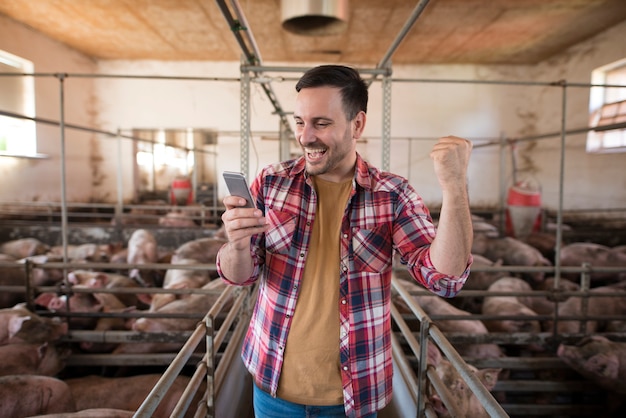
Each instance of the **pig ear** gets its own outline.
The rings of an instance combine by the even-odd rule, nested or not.
[[[47,307],[50,302],[54,297],[54,294],[50,293],[43,293],[41,294],[35,298],[34,302],[38,305]]]
[[[595,374],[599,374],[603,378],[614,379],[618,379],[620,366],[618,357],[613,353],[598,353],[588,358],[584,363],[583,370],[589,371]]]
[[[99,273],[92,279],[93,281],[93,286],[91,287],[98,288],[104,288],[108,282],[108,277],[107,275],[103,273]]]
[[[8,329],[9,334],[9,338],[11,338],[17,334],[21,329],[23,325],[23,323],[31,319],[31,317],[29,316],[14,316],[9,320]]]
[[[48,343],[46,342],[44,343],[38,347],[38,355],[40,359],[42,359],[44,358],[48,347]]]
[[[502,369],[500,368],[496,369],[492,368],[488,368],[484,369],[481,369],[476,373],[483,384],[490,392],[494,388],[496,384],[498,379],[498,375]]]
[[[146,294],[140,293],[142,294],[137,294],[137,299],[143,303],[147,305],[150,305],[152,300],[152,295],[150,294]]]
[[[68,282],[74,284],[78,284],[78,280],[74,271],[72,271],[67,274],[67,278]]]

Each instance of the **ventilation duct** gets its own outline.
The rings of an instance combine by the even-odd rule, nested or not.
[[[341,33],[347,28],[348,14],[348,0],[281,0],[281,6],[282,26],[286,30],[295,34],[313,36],[335,35]]]

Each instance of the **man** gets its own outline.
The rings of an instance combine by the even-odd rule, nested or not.
[[[422,200],[404,178],[372,167],[356,152],[356,143],[365,128],[368,96],[367,86],[356,71],[348,67],[329,65],[314,68],[306,72],[296,85],[297,95],[294,113],[296,138],[303,150],[303,157],[265,167],[250,186],[258,209],[242,209],[245,199],[230,195],[223,200],[227,210],[222,217],[229,242],[222,247],[216,263],[221,277],[231,284],[248,285],[260,280],[259,294],[242,352],[244,363],[253,376],[256,417],[373,417],[389,402],[392,392],[392,365],[390,319],[391,274],[394,250],[398,252],[413,277],[436,294],[451,298],[461,289],[469,273],[472,232],[467,189],[467,169],[472,146],[469,141],[455,137],[440,138],[431,153],[443,198],[437,233]]]

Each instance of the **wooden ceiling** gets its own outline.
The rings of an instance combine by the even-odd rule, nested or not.
[[[347,30],[337,35],[315,37],[292,34],[281,27],[281,0],[0,0],[0,13],[96,59],[237,61],[241,59],[242,51],[218,3],[223,2],[232,12],[236,3],[248,22],[248,29],[255,39],[263,63],[323,62],[373,66],[381,61],[416,9],[419,0],[350,0]],[[414,22],[391,57],[392,64],[534,64],[561,52],[570,46],[589,38],[626,19],[626,0],[430,0]]]

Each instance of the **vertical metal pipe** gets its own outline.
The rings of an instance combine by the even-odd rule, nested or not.
[[[214,328],[213,319],[210,315],[206,315],[205,320],[206,344],[206,365],[207,371],[206,376],[207,382],[206,395],[207,417],[213,417],[215,412],[215,392],[214,377],[215,373],[214,354],[214,334],[213,336]]]
[[[192,203],[198,201],[197,195],[199,178],[199,166],[202,166],[204,171],[204,163],[198,164],[200,155],[204,160],[204,154],[197,151],[200,146],[200,141],[197,145],[196,136],[196,131],[191,128],[186,128],[186,137],[187,155],[186,164],[189,164],[188,171],[192,170],[191,182],[192,186],[191,194],[192,198]],[[190,158],[192,162],[188,162]],[[204,135],[205,134],[200,131]]]
[[[59,95],[60,117],[59,125],[60,131],[61,159],[61,226],[63,262],[64,264],[68,262],[68,221],[67,198],[66,171],[65,117],[64,106],[65,102],[64,87],[64,81],[68,74],[62,73],[55,74],[59,80]],[[63,287],[67,289],[70,287],[67,276],[67,269],[64,265],[63,270]],[[70,297],[66,299],[65,309],[70,312]],[[69,317],[67,320],[69,326]]]
[[[152,139],[151,145],[152,149],[152,186],[151,192],[156,192],[157,188],[156,181],[156,169],[155,146],[157,143],[156,138],[155,140],[156,135]],[[135,143],[135,147],[137,147],[138,143]],[[155,132],[153,129],[152,133],[155,134]],[[135,154],[136,156],[136,151]]]
[[[417,417],[421,417],[425,408],[425,398],[424,396],[426,388],[426,376],[428,364],[428,356],[427,352],[428,346],[428,335],[431,323],[429,318],[424,318],[420,324],[420,354],[418,376],[418,385],[417,408]]]
[[[408,148],[408,166],[407,179],[409,180],[409,184],[411,181],[411,165],[412,167],[411,161],[411,157],[413,154],[413,140],[410,138],[408,138],[408,143],[409,141]]]
[[[248,178],[249,172],[249,154],[250,132],[250,75],[248,71],[242,70],[240,85],[241,83],[240,94],[241,130],[240,151],[240,168],[245,177]]]
[[[391,78],[389,75],[385,75],[382,80],[383,96],[383,102],[382,139],[382,161],[381,165],[383,170],[389,171],[390,167],[390,149],[391,145],[390,142],[391,120]]]
[[[25,270],[26,278],[25,285],[26,301],[27,307],[30,311],[34,312],[35,309],[34,296],[33,269],[33,263],[30,258],[26,258],[25,263]]]
[[[65,100],[64,93],[64,81],[67,75],[68,74],[59,73],[55,75],[59,81],[59,95],[60,117],[59,125],[60,131],[61,164],[61,214],[62,236],[63,258],[63,262],[67,263],[68,259],[67,246],[68,227],[67,214],[67,198],[66,175],[66,160],[65,127],[65,119],[64,104]]]
[[[499,226],[500,236],[504,236],[505,226],[506,202],[506,182],[505,180],[506,172],[505,168],[506,164],[506,138],[504,134],[505,133],[501,133],[499,145],[500,155],[500,179],[499,177],[500,185],[499,211]]]
[[[219,145],[217,145],[219,138],[213,148],[213,167],[214,175],[213,180],[214,186],[212,190],[212,203],[211,218],[211,222],[216,222],[219,213],[217,208],[218,204],[218,191],[217,187],[219,175],[218,173],[217,164],[218,159],[217,157],[218,153],[216,151]]]
[[[115,210],[115,224],[120,226],[121,222],[123,209],[123,164],[122,160],[123,156],[122,147],[122,142],[121,131],[118,127],[117,134],[117,199],[117,204]]]
[[[559,182],[559,195],[557,213],[557,219],[556,238],[554,262],[554,282],[553,289],[558,289],[561,275],[561,262],[560,258],[562,235],[563,211],[564,181],[565,159],[565,141],[567,133],[566,128],[566,112],[567,108],[566,104],[567,96],[567,82],[561,80],[562,92],[561,127],[560,139],[561,137]],[[557,300],[554,305],[553,322],[553,329],[552,331],[554,336],[558,335],[559,307],[559,301]],[[582,300],[584,310],[586,315],[586,308],[587,297]],[[581,322],[581,330],[585,323]]]
[[[279,153],[280,161],[284,161],[289,159],[291,154],[290,149],[290,145],[291,139],[289,134],[290,130],[289,126],[285,126],[285,121],[281,118],[279,121]]]
[[[567,95],[567,83],[562,80],[562,98],[561,131],[561,145],[560,162],[559,185],[559,195],[557,215],[557,228],[556,235],[555,260],[554,287],[558,289],[561,271],[561,267],[560,256],[562,236],[563,210],[564,188],[565,155],[566,125]]]

